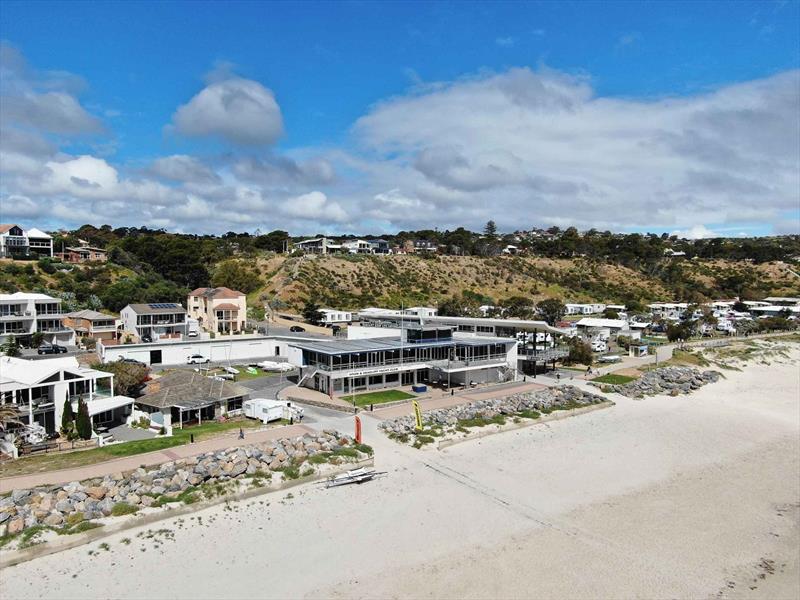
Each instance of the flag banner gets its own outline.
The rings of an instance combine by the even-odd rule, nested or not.
[[[358,444],[362,444],[362,427],[361,420],[359,416],[355,416],[355,439]]]
[[[413,400],[412,403],[414,410],[416,425],[416,430],[421,430],[423,429],[421,412],[419,404],[417,400]]]

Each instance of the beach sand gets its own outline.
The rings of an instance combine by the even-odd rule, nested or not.
[[[369,484],[330,489],[315,484],[199,512],[180,521],[171,518],[148,528],[166,530],[147,539],[147,528],[133,529],[97,542],[0,571],[0,596],[4,598],[286,598],[293,597],[376,598],[796,598],[800,597],[800,356],[795,349],[791,362],[751,365],[741,372],[725,371],[726,378],[686,396],[633,400],[614,395],[615,407],[459,444],[442,451],[410,449],[379,436],[371,419],[365,420],[367,439],[376,449],[376,466],[389,474]]]

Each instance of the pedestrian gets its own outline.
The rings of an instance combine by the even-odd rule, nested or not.
[[[240,426],[239,433],[239,439],[244,439],[244,432],[242,428]]]
[[[591,366],[588,366],[587,369],[587,375],[591,375]]]
[[[560,381],[561,376],[560,372],[557,372],[556,377],[557,377],[557,381]]]

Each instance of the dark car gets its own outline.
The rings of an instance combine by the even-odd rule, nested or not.
[[[290,327],[290,332],[305,332],[305,328],[296,325]]]
[[[146,364],[142,362],[131,358],[120,356],[117,360],[117,362],[126,363],[136,364],[139,365],[144,365]]]
[[[42,344],[38,347],[37,352],[39,355],[48,354],[52,354],[67,353],[67,348],[63,346],[56,344]]]

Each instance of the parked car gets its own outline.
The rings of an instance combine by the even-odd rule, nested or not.
[[[117,360],[117,362],[136,364],[140,365],[144,365],[146,364],[142,362],[135,359],[129,358],[128,357],[120,356]]]
[[[195,330],[193,330],[188,332],[187,337],[198,337],[198,332]]]
[[[290,327],[290,332],[304,332],[306,331],[305,328],[295,325]]]
[[[38,355],[48,354],[52,354],[67,353],[67,348],[63,346],[56,344],[49,344],[45,343],[40,345],[37,350]]]
[[[151,336],[147,335],[143,335],[141,338],[141,342],[146,343],[152,343],[153,340],[152,340]]]
[[[187,359],[187,364],[202,364],[209,363],[210,359],[199,354],[191,354]]]

